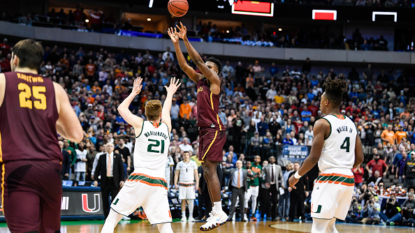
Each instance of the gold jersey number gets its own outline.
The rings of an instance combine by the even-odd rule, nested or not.
[[[30,86],[24,83],[20,83],[18,86],[18,90],[20,90],[19,99],[21,109],[22,108],[27,108],[32,109],[34,105],[34,107],[39,110],[44,110],[47,108],[46,97],[44,93],[46,92],[46,87],[44,86],[33,86],[31,90]],[[31,98],[33,92],[33,97],[38,100],[33,101],[33,104]]]

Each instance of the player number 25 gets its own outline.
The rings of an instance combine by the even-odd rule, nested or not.
[[[24,83],[20,83],[18,86],[18,90],[20,90],[19,99],[21,109],[22,108],[27,108],[32,109],[34,105],[35,109],[44,110],[47,108],[46,97],[44,93],[46,92],[46,87],[44,86],[33,86],[31,91],[31,87]],[[33,97],[38,100],[33,101],[33,105],[31,98],[33,92]]]
[[[164,146],[165,148],[164,143],[165,145],[164,140],[160,140],[148,139],[149,143],[152,142],[152,143],[148,145],[147,150],[148,152],[159,153],[164,153]],[[160,145],[161,143],[161,151],[158,150],[158,148]],[[153,148],[154,147],[156,148]]]

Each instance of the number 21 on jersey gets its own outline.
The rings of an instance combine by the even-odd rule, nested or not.
[[[46,87],[44,86],[33,86],[31,89],[29,85],[28,85],[24,83],[20,83],[18,86],[18,90],[21,91],[19,95],[19,100],[21,109],[22,108],[27,108],[31,109],[34,107],[39,110],[46,110],[47,106],[45,93],[46,91]],[[32,102],[31,98],[32,94],[36,100]]]

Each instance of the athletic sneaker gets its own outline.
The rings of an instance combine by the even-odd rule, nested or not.
[[[182,216],[181,221],[182,222],[186,222],[187,221],[186,216]]]
[[[248,219],[247,214],[244,214],[243,217],[243,219],[247,220]]]
[[[256,219],[253,215],[251,218],[251,221],[257,221],[257,217]]]
[[[195,220],[191,215],[188,220],[188,222],[195,222]]]
[[[210,214],[209,212],[209,218],[208,218],[206,223],[200,227],[200,230],[203,231],[207,231],[212,230],[220,226],[221,225],[225,224],[228,218],[228,217],[224,211],[219,212],[221,213],[216,213],[213,211],[212,210]]]

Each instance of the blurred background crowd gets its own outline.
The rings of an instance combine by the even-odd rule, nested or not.
[[[272,63],[231,61],[223,61],[222,82],[219,117],[226,127],[227,142],[223,151],[223,162],[220,167],[224,171],[235,168],[237,160],[254,176],[247,178],[250,186],[259,186],[259,199],[250,209],[258,209],[249,216],[264,219],[306,220],[309,216],[311,191],[314,179],[305,179],[303,188],[294,191],[287,187],[287,179],[301,164],[282,160],[277,149],[285,145],[311,146],[313,139],[313,124],[322,117],[319,108],[323,80],[328,77],[348,80],[348,91],[344,95],[341,113],[354,121],[364,145],[365,160],[361,167],[353,170],[355,177],[355,195],[346,221],[369,224],[401,224],[410,225],[414,224],[415,152],[415,138],[414,115],[415,105],[413,89],[415,79],[412,72],[403,69],[399,73],[393,70],[374,69],[369,63],[366,69],[358,72],[353,66],[348,72],[341,73],[332,68],[315,72],[311,59],[306,59],[303,64],[290,68]],[[78,145],[59,137],[64,153],[64,169],[61,176],[65,180],[73,180],[76,186],[92,180],[98,157],[106,152],[106,143],[114,143],[116,153],[122,154],[126,177],[133,171],[134,129],[125,122],[115,109],[129,95],[136,77],[144,78],[142,92],[136,97],[130,107],[133,113],[145,119],[144,108],[147,101],[156,99],[164,102],[166,93],[164,87],[172,76],[180,78],[182,85],[174,97],[171,112],[172,123],[171,142],[169,149],[169,162],[166,169],[169,185],[173,184],[173,172],[177,163],[182,160],[183,152],[189,151],[193,160],[200,166],[197,156],[198,148],[197,110],[196,105],[197,98],[196,85],[180,69],[173,54],[168,46],[164,52],[138,51],[134,53],[111,52],[106,49],[66,48],[45,44],[44,61],[38,72],[62,85],[67,92],[71,103],[82,125],[86,137]],[[0,44],[1,72],[9,72],[12,43],[6,39]],[[281,176],[273,181],[266,169],[276,166],[282,168]],[[278,194],[267,186],[268,181],[285,190],[285,194]],[[229,191],[229,175],[224,175],[222,185],[226,195]],[[187,62],[197,70],[189,57]],[[203,214],[199,210],[199,217],[203,219]],[[238,204],[228,202],[229,206]],[[290,200],[290,195],[297,195]]]

